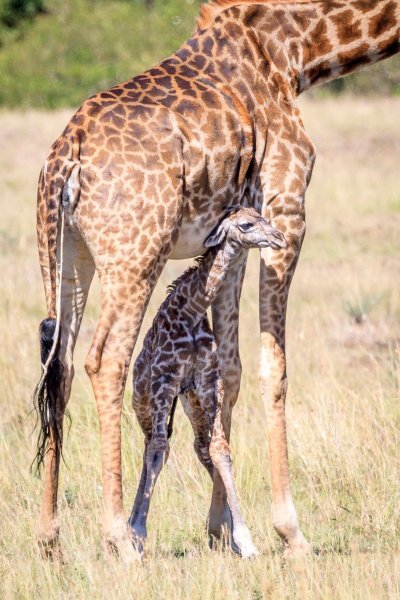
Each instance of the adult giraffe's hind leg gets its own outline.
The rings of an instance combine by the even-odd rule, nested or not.
[[[107,544],[120,554],[122,558],[129,561],[135,558],[129,537],[123,512],[121,455],[121,413],[123,396],[130,360],[146,307],[155,284],[167,257],[162,254],[153,258],[153,265],[146,277],[142,276],[133,261],[127,263],[121,259],[117,264],[111,265],[99,273],[102,301],[101,314],[92,345],[85,363],[86,370],[91,380],[96,400],[99,417],[102,454],[102,465],[105,532]]]
[[[59,359],[62,366],[62,378],[56,402],[56,425],[62,441],[62,431],[64,412],[69,399],[74,371],[73,366],[73,353],[94,271],[94,263],[85,243],[76,229],[72,229],[66,223],[64,241],[63,280],[61,290],[61,322]],[[38,528],[38,537],[40,545],[48,555],[58,540],[59,526],[57,511],[57,500],[59,468],[61,456],[61,444],[56,444],[53,435],[51,434],[45,458],[44,485]]]
[[[136,558],[130,541],[123,510],[121,455],[121,410],[127,374],[133,350],[150,296],[176,241],[181,218],[182,202],[182,168],[180,160],[181,145],[172,128],[168,129],[168,122],[155,119],[148,127],[149,144],[154,143],[154,154],[147,160],[145,174],[140,166],[130,169],[131,176],[124,177],[116,184],[101,185],[102,201],[96,203],[97,212],[91,217],[90,198],[83,195],[80,200],[80,227],[85,231],[99,277],[101,296],[101,313],[93,341],[86,360],[85,367],[92,383],[99,416],[101,441],[105,536],[109,546],[116,550],[123,560],[131,561]],[[156,161],[158,142],[160,158],[166,153],[172,167],[161,172],[160,163]],[[110,181],[108,164],[104,172],[97,177]],[[119,169],[120,154],[112,159],[113,168]],[[144,151],[138,145],[133,147],[141,157]],[[145,182],[137,190],[139,180]],[[170,138],[165,137],[170,130]]]

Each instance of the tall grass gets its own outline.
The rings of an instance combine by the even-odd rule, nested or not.
[[[294,494],[303,530],[321,552],[303,562],[284,562],[280,543],[271,527],[269,515],[270,494],[264,413],[258,391],[257,268],[257,253],[251,255],[242,299],[240,341],[244,372],[240,398],[234,413],[232,442],[237,482],[244,513],[262,555],[249,563],[226,553],[208,551],[204,527],[211,487],[192,451],[192,436],[182,410],[178,407],[171,455],[157,486],[150,516],[147,556],[143,563],[128,569],[103,551],[101,530],[102,504],[99,434],[95,403],[82,365],[94,331],[99,304],[96,283],[91,293],[76,353],[76,374],[70,408],[73,423],[65,444],[66,466],[62,466],[60,501],[64,562],[49,563],[40,559],[34,539],[42,483],[28,472],[34,452],[33,416],[29,416],[30,395],[39,371],[37,326],[44,313],[44,299],[36,255],[34,224],[35,189],[38,170],[52,140],[64,126],[69,112],[1,112],[0,117],[3,144],[0,149],[1,204],[0,247],[1,398],[0,403],[0,508],[2,519],[0,542],[0,597],[7,599],[133,598],[250,599],[312,598],[393,599],[400,596],[399,515],[400,336],[399,257],[400,197],[398,162],[400,147],[399,100],[302,102],[306,125],[317,145],[319,156],[307,200],[308,233],[291,293],[288,317],[288,347],[289,367],[288,422],[290,461]],[[123,411],[123,459],[126,514],[132,501],[141,463],[142,437],[130,411],[130,382]],[[143,327],[144,334],[164,295],[166,284],[184,269],[183,261],[170,262],[153,297]],[[358,319],[357,307],[361,306],[366,318]]]

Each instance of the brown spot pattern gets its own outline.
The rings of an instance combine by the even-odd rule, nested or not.
[[[45,286],[48,316],[56,317],[57,282],[56,269],[61,195],[66,197],[65,259],[61,297],[61,356],[64,367],[64,382],[58,400],[60,419],[69,397],[73,374],[72,355],[93,273],[97,271],[102,291],[101,314],[86,364],[96,398],[100,420],[106,536],[124,552],[127,533],[123,518],[120,420],[122,399],[128,367],[148,299],[167,259],[196,256],[203,251],[203,243],[230,205],[248,204],[270,219],[277,229],[285,232],[288,247],[275,252],[262,249],[260,282],[261,390],[267,411],[273,523],[291,550],[304,550],[308,547],[301,533],[291,496],[288,472],[284,407],[286,390],[285,313],[290,284],[298,259],[305,230],[304,199],[316,155],[294,102],[296,95],[313,85],[340,76],[399,51],[400,2],[392,0],[257,2],[221,0],[202,7],[197,31],[179,50],[155,67],[85,101],[54,144],[42,170],[38,184],[37,227],[40,262]],[[229,440],[231,413],[240,386],[240,363],[237,332],[239,299],[244,266],[230,271],[213,302],[213,334],[218,346],[218,362],[224,385],[223,428]],[[59,455],[50,442],[39,531],[44,540],[54,540],[58,535],[57,498]],[[229,518],[224,483],[216,476],[210,518],[210,530],[217,535]],[[175,333],[176,323],[165,324],[168,334]]]

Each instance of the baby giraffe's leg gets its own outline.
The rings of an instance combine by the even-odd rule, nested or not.
[[[141,474],[135,499],[131,514],[127,525],[132,528],[138,516],[143,497],[145,486],[147,470],[146,463],[147,447],[152,434],[152,417],[150,403],[150,398],[147,392],[148,388],[148,380],[151,374],[150,369],[150,365],[146,363],[146,357],[143,352],[139,355],[134,368],[132,406],[140,426],[145,436],[145,444]]]
[[[241,291],[245,269],[245,257],[243,263],[238,262],[233,269],[229,269],[224,283],[220,289],[212,307],[213,332],[218,345],[218,361],[224,384],[224,405],[222,409],[222,422],[228,443],[230,438],[232,410],[237,400],[240,387],[241,373],[241,363],[239,353],[238,333],[239,315],[239,306]],[[227,495],[221,478],[216,471],[214,480],[211,504],[209,513],[208,530],[210,538],[210,544],[212,547],[214,540],[230,534],[232,527],[232,519],[227,501]]]
[[[197,395],[195,391],[187,391],[181,398],[184,411],[191,423],[194,434],[194,449],[199,460],[209,474],[213,481],[214,475],[214,470],[213,463],[211,459],[209,451],[210,441],[210,426],[211,420],[209,415],[202,408]]]
[[[140,505],[137,510],[132,512],[137,512],[137,516],[134,522],[129,521],[133,537],[133,542],[139,555],[143,554],[144,545],[147,535],[147,519],[152,495],[158,476],[167,460],[169,455],[169,445],[167,436],[161,436],[153,437],[146,446],[145,467],[143,470],[144,477],[144,469],[146,473]],[[140,497],[140,488],[137,495]]]
[[[213,425],[210,446],[210,455],[215,468],[218,472],[224,484],[232,517],[232,526],[233,548],[244,558],[256,556],[258,552],[252,541],[250,533],[245,523],[241,514],[233,477],[231,452],[223,429],[221,418],[221,412],[223,401],[223,384],[222,379],[218,379],[216,386],[217,390],[217,408]]]
[[[153,380],[151,405],[152,421],[152,430],[150,438],[146,443],[142,472],[138,490],[129,522],[134,545],[138,553],[142,555],[147,534],[147,520],[152,494],[158,477],[169,456],[168,427],[168,419],[174,399],[177,394],[177,387],[167,378]]]
[[[147,438],[145,442],[145,447],[143,457],[143,461],[140,479],[131,514],[129,519],[128,524],[131,528],[135,522],[138,516],[144,493],[147,473],[146,461],[148,440]]]

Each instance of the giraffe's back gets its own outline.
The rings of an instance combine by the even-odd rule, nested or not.
[[[103,238],[109,237],[109,217],[112,212],[118,221],[129,221],[133,230],[132,237],[136,239],[135,228],[150,230],[165,223],[171,228],[171,219],[181,219],[171,258],[191,257],[203,252],[202,242],[223,213],[228,204],[239,204],[243,191],[243,153],[252,151],[253,141],[249,135],[248,119],[240,112],[231,96],[210,73],[203,49],[199,48],[198,41],[192,39],[183,48],[156,67],[96,95],[87,100],[72,118],[63,133],[54,145],[49,161],[57,161],[61,157],[80,156],[80,197],[74,214],[77,225],[91,246],[91,238],[98,239],[99,231],[91,231],[95,220]],[[148,207],[157,204],[158,215],[148,213]],[[93,254],[111,250],[95,246]],[[136,254],[139,248],[134,247],[132,252]],[[119,240],[115,238],[115,246],[119,246]],[[111,228],[118,229],[113,222]]]

